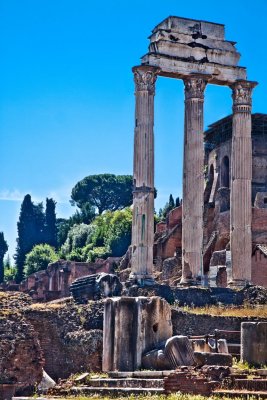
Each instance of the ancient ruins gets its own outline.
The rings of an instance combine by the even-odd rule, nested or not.
[[[142,285],[153,284],[154,199],[154,101],[156,78],[160,76],[183,79],[185,87],[185,117],[183,185],[182,246],[182,284],[195,284],[199,278],[204,276],[203,265],[204,158],[203,133],[203,118],[204,92],[207,84],[212,84],[228,86],[232,91],[233,105],[232,146],[230,188],[230,206],[231,212],[230,227],[231,268],[227,276],[228,284],[242,286],[251,281],[251,190],[252,168],[251,124],[252,90],[258,83],[246,80],[246,68],[237,66],[240,56],[233,42],[224,40],[224,25],[176,17],[169,17],[153,28],[148,53],[141,58],[141,65],[133,68],[135,83],[136,109],[135,114],[134,163],[134,200],[132,236],[132,266],[131,279]]]
[[[19,285],[4,287],[0,291],[0,398],[7,400],[29,399],[28,395],[47,393],[58,398],[69,396],[111,395],[166,394],[178,392],[210,396],[241,395],[267,398],[267,315],[226,315],[194,312],[194,307],[214,306],[221,310],[231,305],[235,311],[244,306],[254,310],[267,304],[267,146],[267,114],[251,114],[253,89],[257,83],[246,79],[246,68],[237,66],[240,56],[233,42],[224,40],[224,25],[176,17],[168,17],[154,28],[150,37],[149,52],[141,58],[141,65],[133,68],[135,85],[136,107],[135,116],[132,245],[123,258],[110,257],[105,260],[97,259],[93,264],[60,260],[29,276]],[[157,76],[176,78],[184,81],[185,103],[183,189],[183,203],[169,212],[166,220],[158,223],[154,235],[154,99]],[[204,92],[207,84],[225,85],[232,90],[233,114],[216,122],[203,133]],[[235,367],[236,359],[253,367],[253,372]],[[91,375],[92,371],[101,375]]]

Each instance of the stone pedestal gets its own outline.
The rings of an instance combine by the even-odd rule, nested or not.
[[[256,366],[260,366],[267,365],[267,322],[242,322],[241,325],[241,361],[246,362],[252,365]]]
[[[141,285],[153,284],[153,254],[154,232],[154,105],[155,83],[159,69],[148,66],[133,67],[135,86],[136,107],[135,116],[134,156],[133,189],[133,211],[132,234],[132,266],[130,280]]]
[[[182,284],[196,283],[196,279],[202,272],[203,225],[203,206],[204,200],[203,196],[204,188],[204,157],[203,134],[203,112],[204,92],[208,78],[202,75],[193,75],[184,79],[185,87],[185,117],[184,140],[183,188],[183,206],[182,229]]]
[[[233,93],[233,121],[231,171],[231,196],[230,231],[232,274],[228,279],[229,283],[235,286],[242,286],[251,281],[251,255],[252,251],[251,234],[251,209],[252,205],[251,192],[252,166],[251,126],[251,96],[253,88],[256,86],[256,82],[252,82],[241,80],[236,82],[231,86]]]
[[[131,297],[123,297],[119,298],[111,298],[106,300],[104,312],[103,362],[103,371],[133,371],[141,368],[141,362],[143,354],[158,347],[160,343],[165,341],[172,336],[171,310],[169,305],[165,300],[158,297],[139,297],[135,298]]]

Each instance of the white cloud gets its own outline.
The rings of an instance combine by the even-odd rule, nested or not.
[[[33,202],[38,202],[38,203],[43,201],[45,203],[45,198],[52,198],[59,204],[69,204],[71,190],[72,186],[66,186],[64,187],[60,187],[56,189],[52,190],[48,193],[40,193],[36,194],[33,190],[28,190],[22,191],[19,189],[6,189],[0,190],[0,201],[9,201],[22,202],[26,194],[30,194]]]
[[[5,201],[22,201],[26,193],[23,193],[16,189],[12,190],[4,190],[0,191],[0,200]]]

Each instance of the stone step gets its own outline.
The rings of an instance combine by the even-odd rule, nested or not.
[[[267,379],[253,378],[255,379],[235,379],[234,381],[234,385],[235,389],[241,389],[257,391],[266,391],[267,394]]]
[[[261,399],[267,399],[267,391],[258,391],[238,390],[230,390],[218,389],[213,391],[213,395],[220,397],[235,398],[256,399],[260,400]]]
[[[163,388],[164,379],[147,379],[131,378],[119,379],[103,378],[99,379],[95,378],[97,379],[91,379],[86,382],[88,387],[103,388],[114,388],[118,387],[125,388]]]
[[[58,400],[58,398],[48,397],[50,398],[46,397],[36,397],[28,396],[24,396],[16,397],[18,396],[14,396],[13,395],[12,400]]]
[[[116,397],[122,396],[137,395],[161,395],[165,393],[163,388],[146,388],[124,387],[98,387],[100,388],[95,387],[82,386],[78,387],[72,387],[70,390],[70,394],[77,396],[78,395],[85,395],[83,396],[91,395],[108,396],[108,395]]]
[[[126,372],[118,371],[112,371],[108,373],[109,378],[122,379],[129,378],[150,379],[161,379],[167,376],[168,376],[174,372],[174,370],[165,370],[163,371],[124,371]]]

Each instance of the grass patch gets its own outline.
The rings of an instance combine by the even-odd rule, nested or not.
[[[34,310],[46,311],[47,310],[56,310],[64,308],[64,306],[63,304],[53,303],[33,303],[35,304],[31,304],[28,308]]]
[[[116,400],[137,400],[135,399],[142,400],[149,400],[147,399],[154,400],[207,400],[207,397],[204,397],[200,395],[193,395],[178,393],[173,393],[175,394],[167,395],[133,395],[122,397],[116,397]],[[59,398],[62,400],[64,399],[67,400],[84,400],[95,399],[110,400],[114,400],[114,397],[96,395],[94,396],[89,396],[83,397],[85,396]],[[209,396],[208,399],[217,400],[229,400],[229,397],[225,396]],[[236,398],[232,398],[232,400],[243,400],[243,398],[239,397],[234,397]]]
[[[263,318],[267,318],[267,304],[263,305],[259,305],[251,306],[253,305],[235,306],[221,306],[223,305],[218,306],[212,305],[214,306],[194,307],[185,306],[183,307],[179,307],[180,310],[185,311],[189,313],[201,315],[223,316],[226,317],[246,317]]]

